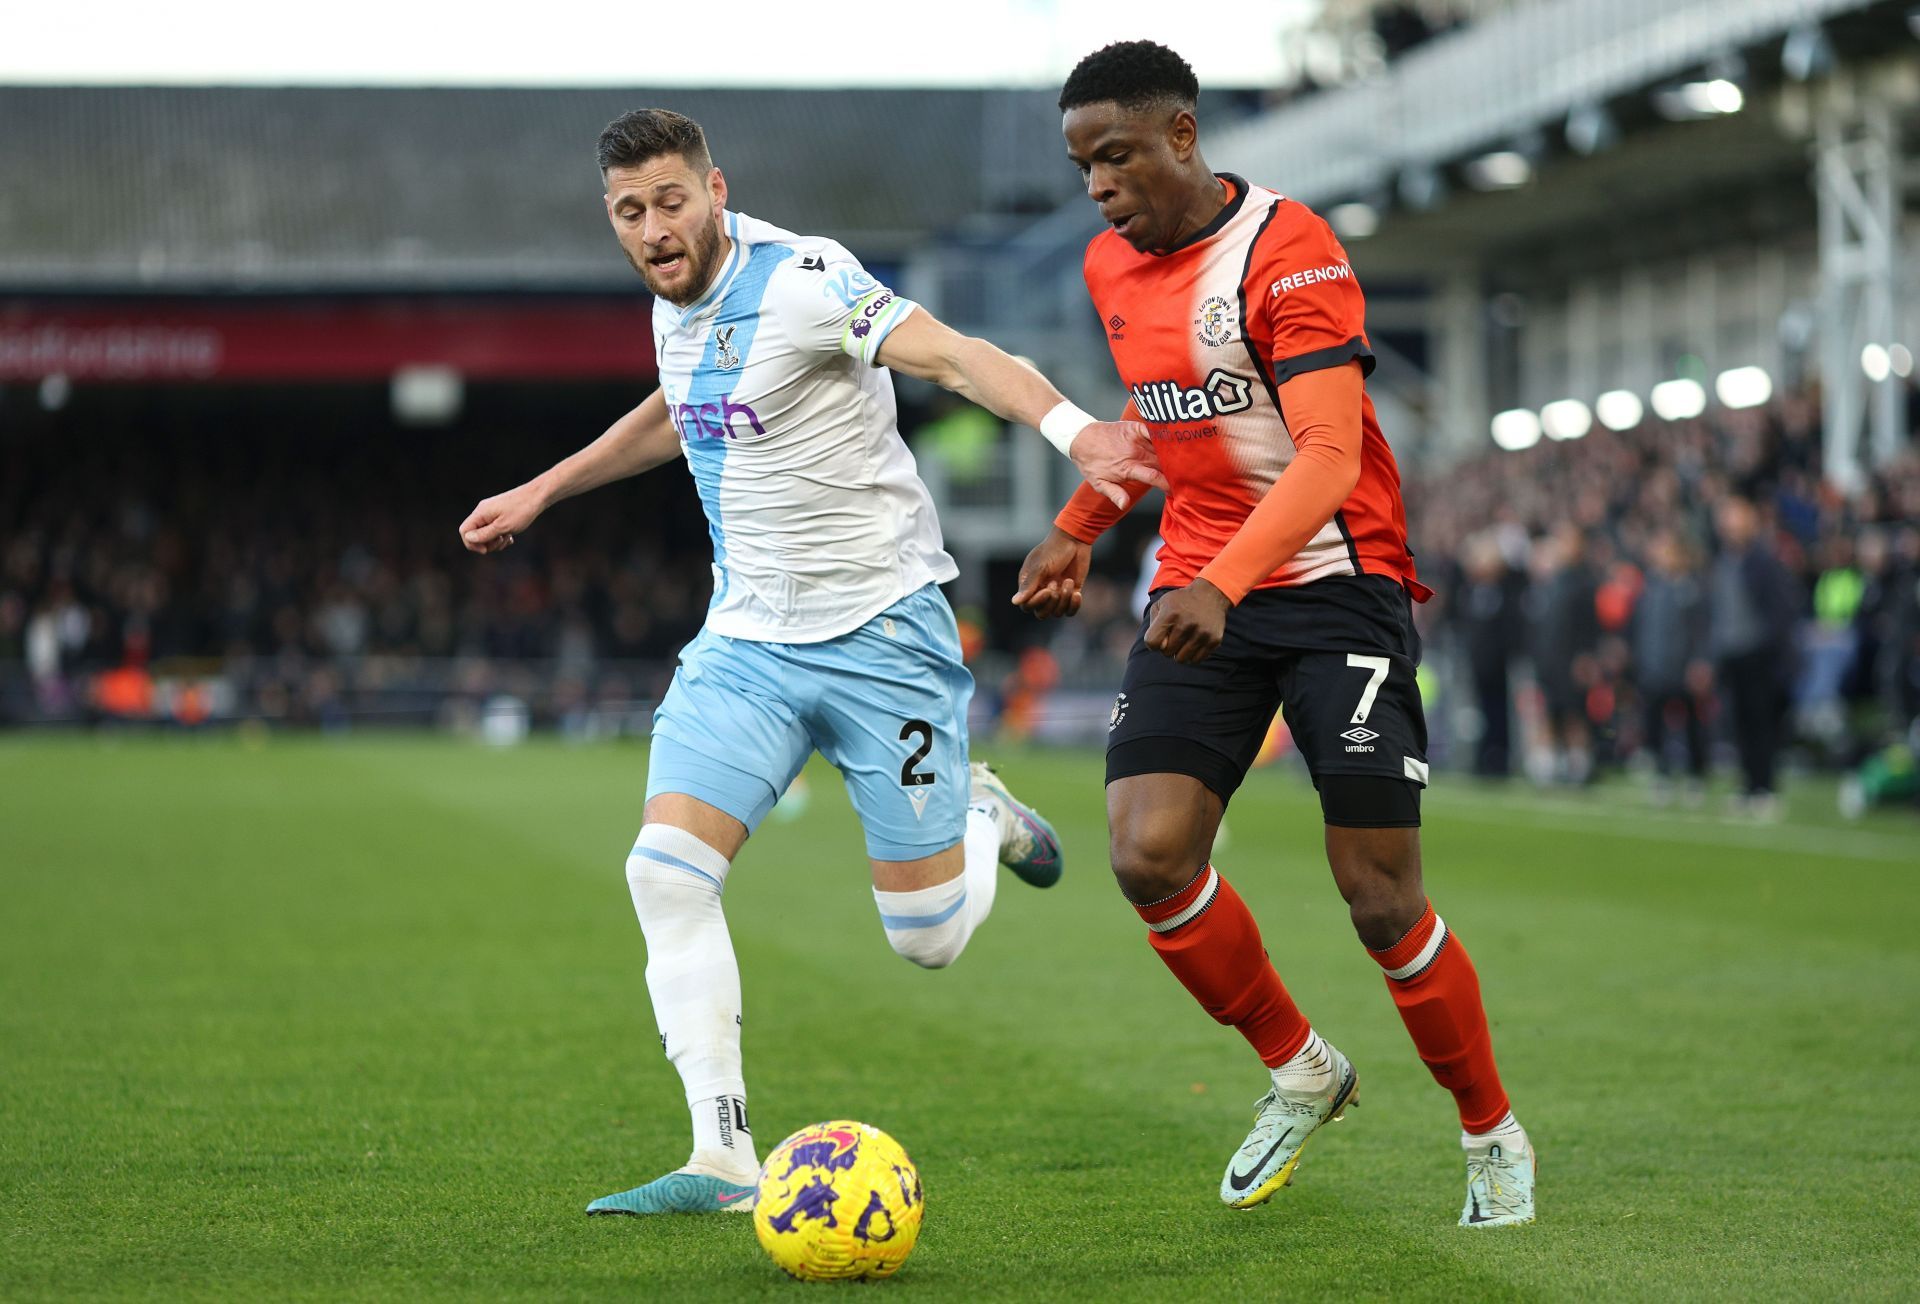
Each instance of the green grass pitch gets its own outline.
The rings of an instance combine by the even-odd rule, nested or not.
[[[741,856],[727,898],[747,996],[745,1040],[753,1119],[762,1147],[815,1119],[851,1115],[893,1131],[920,1163],[930,1203],[917,1255],[882,1291],[902,1299],[1806,1298],[1910,1296],[1919,1274],[1920,827],[1896,815],[1842,828],[1809,786],[1785,825],[1762,830],[1645,808],[1630,791],[1544,801],[1444,781],[1429,795],[1426,857],[1432,894],[1479,964],[1505,1078],[1541,1153],[1541,1222],[1529,1229],[1479,1234],[1455,1228],[1463,1181],[1452,1105],[1421,1068],[1323,867],[1312,792],[1291,772],[1259,773],[1233,807],[1222,864],[1261,919],[1271,952],[1305,1011],[1360,1067],[1364,1105],[1308,1148],[1295,1186],[1250,1214],[1220,1207],[1215,1186],[1265,1079],[1238,1037],[1204,1017],[1156,961],[1106,872],[1098,759],[1085,753],[1005,753],[1010,783],[1057,821],[1069,849],[1066,882],[1042,894],[1005,877],[996,911],[953,970],[922,973],[890,953],[873,912],[862,849],[837,777],[815,768],[810,810],[766,827]],[[481,748],[437,739],[0,739],[0,1298],[720,1300],[806,1292],[764,1260],[747,1218],[586,1219],[583,1204],[680,1163],[688,1140],[677,1080],[657,1047],[621,863],[639,822],[646,756],[638,746]]]

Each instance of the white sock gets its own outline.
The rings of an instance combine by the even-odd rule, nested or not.
[[[627,878],[647,948],[646,979],[664,1051],[680,1075],[689,1105],[695,1113],[693,1165],[730,1180],[747,1181],[759,1166],[750,1132],[743,1127],[720,1128],[717,1100],[738,1101],[743,1120],[745,1094],[740,1045],[741,993],[738,969],[721,905],[721,894],[730,864],[720,852],[684,830],[661,824],[645,825],[627,861]],[[723,1131],[732,1132],[730,1144],[720,1144]]]
[[[748,1123],[744,1096],[723,1095],[690,1103],[694,1140],[693,1153],[685,1169],[741,1184],[750,1184],[756,1179],[759,1163]]]
[[[963,843],[963,872],[957,877],[927,888],[909,892],[874,891],[874,898],[890,945],[902,956],[925,968],[943,968],[957,960],[977,926],[989,915],[997,891],[1000,841],[999,826],[991,809],[982,803],[969,807]]]
[[[1325,1090],[1332,1082],[1333,1060],[1325,1043],[1316,1032],[1310,1030],[1308,1039],[1297,1053],[1283,1064],[1269,1070],[1276,1087],[1293,1092]]]
[[[1009,817],[999,803],[981,801],[969,806],[963,843],[964,873],[968,895],[969,933],[987,918],[994,904],[998,884],[1004,820]]]
[[[998,796],[993,791],[983,788],[975,788],[968,809],[967,835],[971,835],[979,826],[979,821],[983,820],[994,828],[998,841],[996,855],[1004,849],[1004,840],[1011,820],[1015,818]]]
[[[1474,1134],[1463,1131],[1461,1135],[1462,1147],[1468,1150],[1484,1151],[1497,1143],[1507,1150],[1526,1151],[1530,1145],[1527,1135],[1510,1110],[1495,1127],[1484,1133]]]

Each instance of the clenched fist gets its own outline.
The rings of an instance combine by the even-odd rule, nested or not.
[[[518,533],[530,527],[547,505],[540,491],[530,483],[481,501],[459,527],[460,539],[469,551],[485,554],[501,551],[513,544]]]
[[[1224,593],[1207,580],[1197,579],[1185,587],[1164,593],[1154,603],[1151,620],[1144,639],[1147,646],[1182,664],[1196,664],[1216,651],[1224,636],[1226,616],[1232,605]]]

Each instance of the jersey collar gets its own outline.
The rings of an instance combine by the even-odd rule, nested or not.
[[[1214,236],[1239,213],[1249,192],[1248,183],[1235,173],[1215,173],[1215,177],[1228,185],[1232,193],[1224,207],[1207,225],[1172,247],[1155,255],[1164,257],[1185,250]]]

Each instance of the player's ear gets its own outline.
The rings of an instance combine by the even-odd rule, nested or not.
[[[716,166],[710,169],[707,180],[710,197],[716,211],[725,208],[728,195],[727,183],[721,170]]]
[[[1167,126],[1167,138],[1170,149],[1179,161],[1184,162],[1193,155],[1197,147],[1198,130],[1196,117],[1190,109],[1180,108],[1174,112]]]

